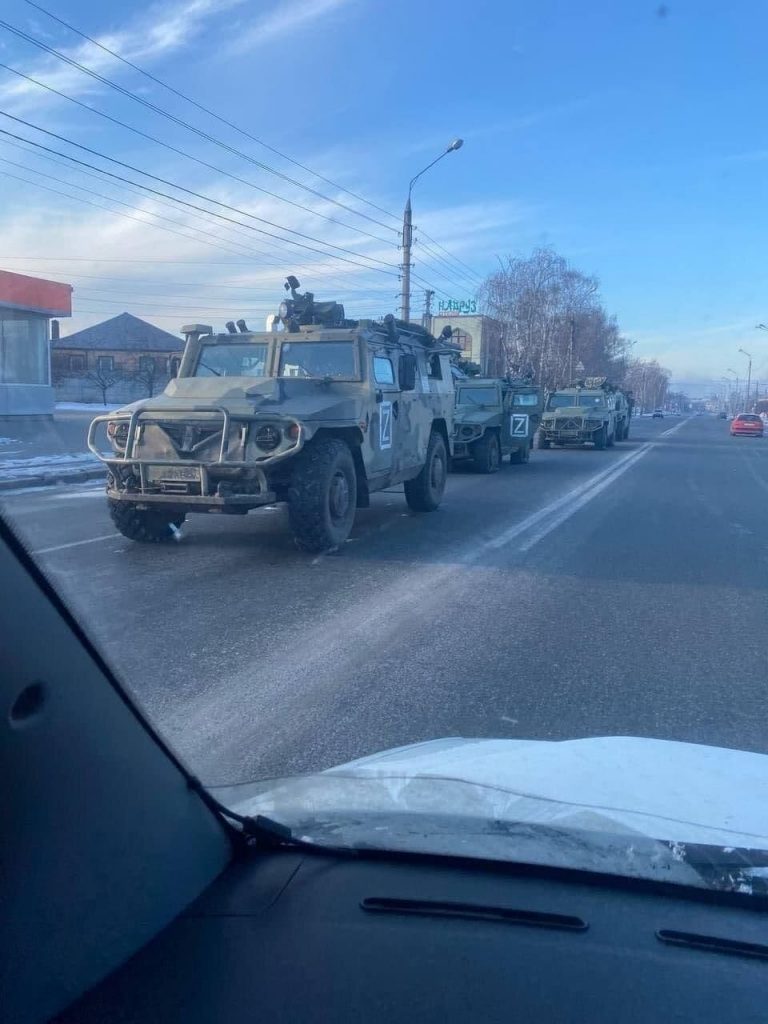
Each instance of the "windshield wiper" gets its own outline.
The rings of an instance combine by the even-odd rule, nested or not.
[[[205,363],[199,360],[198,365],[208,370],[215,375],[220,377],[224,375],[219,371]]]

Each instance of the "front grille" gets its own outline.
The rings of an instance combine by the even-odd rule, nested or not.
[[[221,433],[221,428],[214,425],[193,425],[187,423],[169,422],[157,424],[166,433],[179,453],[190,453],[199,445],[205,441],[220,437]]]
[[[555,420],[555,430],[580,430],[582,427],[582,423],[580,420],[570,417],[560,417]]]

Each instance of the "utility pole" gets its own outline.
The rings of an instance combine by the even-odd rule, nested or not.
[[[431,325],[432,311],[431,307],[434,296],[434,290],[425,289],[425,293],[424,310],[422,326],[427,330],[431,330]]]
[[[748,357],[748,373],[746,389],[745,410],[748,411],[750,407],[751,381],[752,355],[741,348],[739,348],[738,352]]]
[[[568,381],[569,384],[573,383],[573,363],[574,347],[575,329],[576,325],[575,318],[571,317],[570,320],[570,334],[568,356],[568,370],[569,368]]]
[[[413,188],[417,180],[447,154],[462,148],[463,140],[458,138],[453,140],[447,149],[410,180],[407,201],[404,209],[402,234],[403,260],[401,265],[402,277],[401,306],[401,320],[408,322],[410,318],[410,308],[411,256],[413,236],[412,207],[411,200]]]

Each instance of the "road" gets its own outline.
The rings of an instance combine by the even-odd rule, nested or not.
[[[486,478],[466,471],[451,476],[442,508],[422,518],[408,513],[401,493],[385,492],[359,513],[354,533],[339,555],[308,556],[294,549],[280,508],[240,518],[191,517],[180,542],[164,547],[136,545],[113,533],[98,486],[45,489],[1,496],[2,506],[119,674],[180,753],[209,785],[319,769],[391,746],[447,735],[554,739],[611,734],[654,736],[768,752],[768,728],[763,711],[768,644],[766,509],[768,502],[768,439],[730,439],[724,420],[697,418],[636,421],[631,440],[604,452],[588,450],[534,452],[531,462]]]

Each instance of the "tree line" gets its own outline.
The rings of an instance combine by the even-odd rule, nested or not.
[[[655,360],[636,359],[632,355],[633,342],[622,335],[616,317],[608,313],[601,299],[598,279],[577,269],[550,247],[538,247],[527,257],[510,256],[500,261],[500,269],[489,275],[477,293],[480,310],[497,320],[503,329],[501,339],[506,371],[510,375],[528,375],[549,391],[585,376],[603,376],[633,391],[638,407],[645,409],[664,405],[668,396],[670,373]]]

